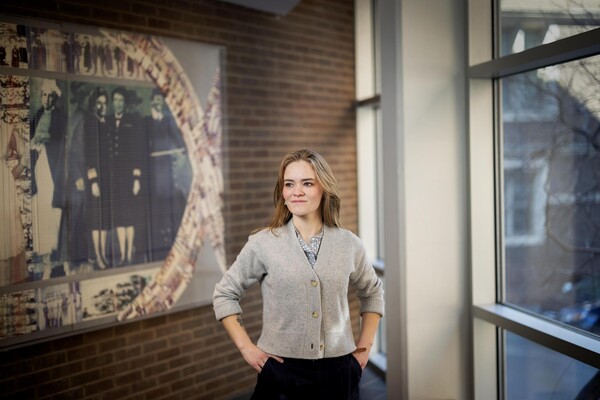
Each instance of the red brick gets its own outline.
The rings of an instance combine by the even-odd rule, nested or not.
[[[143,348],[144,354],[153,353],[159,350],[164,349],[167,347],[167,340],[165,339],[159,339],[161,340],[156,340],[152,342],[144,344]]]
[[[85,396],[89,396],[95,394],[105,392],[114,388],[114,383],[112,379],[105,379],[103,380],[88,384],[84,386],[84,390]]]
[[[145,390],[154,389],[157,385],[157,380],[154,376],[153,378],[144,379],[144,380],[135,381],[131,383],[131,387],[134,393],[141,392]]]
[[[121,348],[125,347],[127,343],[127,341],[125,337],[116,337],[116,338],[98,343],[98,345],[99,353],[110,352],[114,351]]]
[[[96,369],[97,370],[85,371],[78,374],[74,374],[70,376],[70,380],[71,386],[78,386],[83,385],[89,382],[95,381],[101,379],[102,376],[101,371]]]
[[[136,346],[134,347],[127,347],[123,349],[118,350],[114,352],[114,359],[115,361],[119,361],[128,359],[132,359],[141,355],[141,348],[140,346]]]
[[[92,10],[92,17],[96,19],[100,19],[117,20],[119,17],[119,13],[114,10],[110,9],[102,9],[96,8]]]
[[[114,357],[113,354],[109,353],[107,354],[101,354],[93,357],[87,358],[84,362],[85,368],[87,369],[91,369],[103,366],[108,365],[114,361]]]
[[[58,393],[69,389],[69,381],[68,377],[63,377],[63,378],[49,382],[45,383],[36,382],[36,389],[39,394],[52,393]]]
[[[122,375],[120,375],[115,377],[114,380],[116,385],[119,386],[125,385],[142,379],[142,372],[139,370],[135,370]]]
[[[144,368],[144,377],[148,377],[158,375],[164,373],[164,372],[169,370],[169,367],[167,362],[163,362],[157,364],[151,365]]]
[[[161,337],[173,334],[179,332],[179,325],[177,324],[170,324],[160,327],[155,330],[156,334],[157,337]]]

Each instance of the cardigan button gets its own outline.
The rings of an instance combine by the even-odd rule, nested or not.
[[[313,318],[318,318],[319,316],[318,312],[313,312],[312,315]]]
[[[317,287],[318,285],[318,281],[314,280],[311,280],[311,284],[313,287]]]

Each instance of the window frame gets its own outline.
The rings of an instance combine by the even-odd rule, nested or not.
[[[380,68],[379,57],[380,52],[378,0],[355,0],[356,65],[356,94],[354,106],[356,113],[357,147],[359,233],[366,247],[377,275],[384,281],[385,270],[383,246],[382,195],[381,136],[380,106],[381,102]],[[387,359],[385,337],[385,319],[381,320],[369,358],[370,364],[383,374],[387,372]],[[370,53],[370,58],[364,55]]]
[[[509,331],[579,361],[600,369],[600,340],[593,335],[514,307],[502,304],[503,292],[503,204],[502,165],[501,108],[499,79],[513,75],[600,54],[600,28],[595,29],[513,54],[497,57],[498,41],[499,1],[480,2],[476,0],[468,0],[468,65],[467,76],[469,143],[469,153],[471,257],[471,293],[473,377],[472,388],[475,398],[488,398],[490,393],[497,393],[497,399],[504,399],[504,330]]]

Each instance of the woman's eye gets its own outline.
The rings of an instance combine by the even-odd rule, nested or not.
[[[293,185],[294,184],[287,182],[289,183],[285,183],[285,187],[292,187]]]
[[[311,182],[305,182],[305,186],[313,186],[313,183]]]

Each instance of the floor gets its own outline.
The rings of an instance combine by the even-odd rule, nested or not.
[[[361,400],[386,400],[387,398],[386,382],[379,373],[375,370],[367,366],[363,372],[360,385],[360,394]],[[247,400],[251,398],[251,393],[233,398],[230,400]]]
[[[371,368],[367,366],[363,372],[362,379],[361,377],[360,392],[361,400],[387,400],[387,395],[386,382],[380,373]]]

